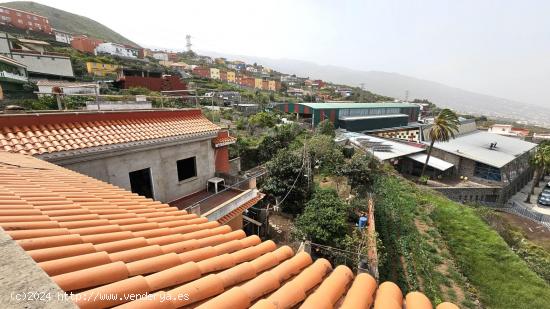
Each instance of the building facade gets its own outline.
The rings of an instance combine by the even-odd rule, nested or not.
[[[95,38],[91,38],[86,36],[73,36],[73,37],[70,43],[72,48],[85,53],[94,54],[95,50],[96,47],[104,42],[103,40]]]
[[[15,99],[20,98],[24,91],[23,86],[28,80],[27,69],[25,65],[14,60],[8,57],[2,56],[0,54],[0,100],[9,99]]]
[[[55,37],[55,41],[67,44],[70,44],[73,38],[73,34],[69,32],[60,30],[58,29],[52,29]]]
[[[138,58],[139,50],[135,48],[128,46],[111,42],[103,43],[97,45],[94,51],[96,55],[106,54],[114,56],[122,57],[127,58]]]
[[[263,80],[260,78],[254,78],[254,88],[257,89],[262,89],[263,87]]]
[[[209,68],[205,67],[194,67],[192,71],[194,74],[200,76],[198,77],[206,78],[210,78],[210,72],[211,72]]]
[[[40,32],[47,34],[52,34],[52,29],[47,18],[43,16],[29,12],[24,11],[0,6],[0,24],[9,25],[19,29]]]
[[[121,67],[121,66],[114,64],[101,63],[93,62],[86,62],[86,66],[88,74],[95,76],[105,77],[106,76],[114,76],[116,77],[118,71]]]
[[[72,78],[74,75],[70,58],[64,54],[44,51],[43,46],[39,41],[19,39],[18,40],[0,31],[0,54],[13,59],[17,62],[26,66],[29,77],[35,78],[46,77],[67,77]]]
[[[220,70],[216,68],[210,68],[209,77],[212,79],[220,80],[221,78],[220,74]]]
[[[236,82],[236,75],[234,71],[227,71],[226,74],[227,82],[234,83]]]
[[[305,119],[310,122],[315,126],[320,122],[326,119],[330,120],[334,124],[336,128],[343,128],[349,131],[360,132],[388,128],[401,127],[408,126],[410,122],[416,122],[419,114],[419,108],[416,104],[400,103],[295,103],[284,103],[276,106],[276,108],[284,112],[298,114],[300,118]]]

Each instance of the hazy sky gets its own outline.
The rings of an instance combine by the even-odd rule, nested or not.
[[[547,105],[550,95],[550,1],[458,0],[409,1],[327,0],[259,0],[137,1],[120,0],[110,1],[38,0],[38,2],[95,19],[141,45],[184,49],[186,33],[192,36],[193,49],[214,51],[231,54],[304,60],[363,70],[376,70],[394,72],[439,82],[460,88],[521,101]]]

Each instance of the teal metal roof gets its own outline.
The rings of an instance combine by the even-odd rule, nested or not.
[[[339,109],[362,108],[379,108],[390,107],[399,108],[414,107],[418,107],[418,105],[409,103],[380,102],[372,103],[355,103],[352,102],[348,103],[296,103],[305,106],[315,109]]]

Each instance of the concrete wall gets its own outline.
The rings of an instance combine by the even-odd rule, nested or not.
[[[183,143],[178,145],[135,152],[119,154],[114,156],[98,158],[93,160],[65,165],[61,162],[62,166],[78,172],[126,189],[131,190],[129,172],[147,168],[151,168],[154,195],[154,199],[163,202],[167,202],[198,191],[204,189],[209,178],[214,177],[214,150],[211,145],[211,141],[208,139],[190,143]],[[196,156],[197,177],[178,182],[176,161],[187,158]]]
[[[54,75],[69,77],[73,77],[74,76],[70,58],[66,57],[61,57],[46,55],[21,54],[17,53],[13,53],[12,55],[13,59],[17,61],[26,65],[27,69],[30,73],[36,73]]]

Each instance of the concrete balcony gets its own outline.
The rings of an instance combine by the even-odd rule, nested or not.
[[[6,80],[11,80],[19,82],[27,82],[28,80],[29,79],[25,76],[20,75],[4,71],[0,71],[0,78]]]
[[[253,189],[241,190],[233,188],[229,188],[218,193],[210,192],[205,190],[180,198],[169,203],[170,205],[207,218],[210,220],[218,220],[248,202],[254,199],[258,196],[258,189]]]

